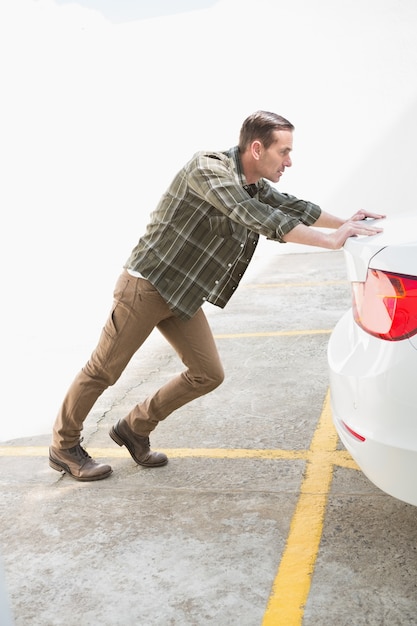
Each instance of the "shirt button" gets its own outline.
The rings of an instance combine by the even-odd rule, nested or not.
[[[230,263],[229,262],[228,267],[232,267],[232,263]]]
[[[215,282],[216,286],[219,282],[217,279]]]
[[[243,242],[242,244],[241,242],[240,247],[243,248],[244,246]]]

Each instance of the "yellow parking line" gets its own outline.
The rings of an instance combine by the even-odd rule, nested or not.
[[[321,538],[325,512],[333,471],[332,458],[337,446],[337,434],[331,423],[329,400],[329,394],[327,394],[320,419],[312,440],[310,448],[312,455],[307,462],[305,477],[301,485],[300,496],[291,523],[286,545],[272,589],[263,621],[262,626],[298,626],[302,624],[303,615],[310,588],[312,576]]]
[[[307,450],[261,449],[232,449],[200,448],[183,448],[167,449],[162,450],[171,458],[200,458],[223,459],[251,459],[284,460],[312,460],[317,454]],[[49,451],[47,446],[12,446],[0,446],[0,457],[48,457]],[[131,458],[126,448],[88,447],[88,451],[93,457],[104,458]],[[337,450],[332,453],[326,453],[327,461],[336,466],[351,469],[360,469],[346,451]]]
[[[330,334],[333,330],[321,329],[313,329],[309,330],[304,330],[282,331],[261,332],[241,333],[219,334],[215,334],[215,339],[232,338],[236,338],[263,337],[294,336],[298,335],[303,336],[307,335]]]
[[[239,289],[253,289],[278,288],[286,288],[311,287],[324,286],[339,285],[343,284],[348,285],[351,283],[346,279],[344,280],[315,281],[302,282],[298,283],[273,283],[259,284],[253,283],[241,285]]]
[[[283,460],[290,460],[305,459],[308,454],[305,450],[294,451],[290,450],[270,449],[227,449],[205,448],[185,448],[165,449],[162,450],[171,458],[239,458]],[[50,449],[46,446],[0,446],[0,457],[47,457]],[[126,449],[117,447],[108,448],[88,447],[87,445],[89,454],[95,457],[124,458],[131,457]]]
[[[349,453],[349,452],[342,450],[336,451],[337,457],[333,462],[334,465],[348,469],[361,470],[357,464],[353,459]]]

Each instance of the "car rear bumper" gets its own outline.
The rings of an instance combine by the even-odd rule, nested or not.
[[[328,356],[332,413],[335,426],[341,440],[363,472],[374,484],[387,493],[417,506],[417,397],[417,352],[410,341],[387,342],[367,334],[354,323],[352,312],[348,311],[337,324],[329,341]]]

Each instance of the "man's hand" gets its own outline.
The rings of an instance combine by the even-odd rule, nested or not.
[[[349,237],[362,236],[369,236],[376,235],[383,232],[383,228],[375,225],[371,225],[366,222],[366,218],[376,219],[380,219],[385,216],[378,216],[375,214],[369,214],[360,211],[336,230],[331,233],[327,234],[327,240],[330,245],[324,247],[328,247],[331,249],[338,249],[342,248],[344,244]],[[360,215],[365,215],[364,217],[360,217]]]
[[[378,225],[378,222],[374,223],[373,220],[383,219],[385,215],[368,212],[364,210],[360,210],[349,219],[344,221],[340,218],[327,213],[323,212],[313,227],[301,224],[295,227],[283,237],[283,241],[321,247],[336,250],[342,248],[345,242],[349,237],[360,236],[369,236],[376,235],[383,232],[383,228]],[[332,232],[322,232],[315,228],[314,226],[329,229],[333,229]]]
[[[359,221],[369,219],[382,219],[386,217],[385,215],[372,213],[368,212],[364,210],[360,210],[354,214],[348,221]]]

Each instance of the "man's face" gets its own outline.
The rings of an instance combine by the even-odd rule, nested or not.
[[[269,180],[275,183],[279,181],[286,167],[291,167],[292,163],[290,156],[292,150],[293,136],[292,132],[288,130],[278,130],[273,132],[276,139],[269,148],[265,149],[262,144],[259,144],[259,151],[258,166],[260,176]]]

